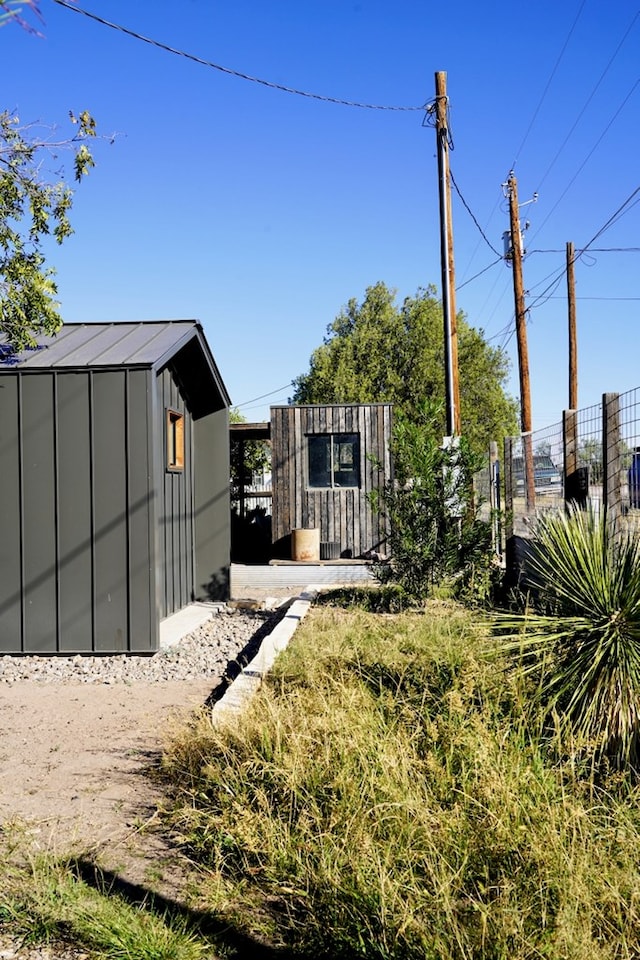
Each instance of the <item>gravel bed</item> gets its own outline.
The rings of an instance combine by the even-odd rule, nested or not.
[[[210,678],[222,678],[245,650],[255,648],[282,615],[282,611],[244,610],[223,607],[210,620],[176,644],[151,655],[54,655],[0,656],[0,683],[13,683],[27,680],[45,683],[99,683],[104,684],[200,680]]]

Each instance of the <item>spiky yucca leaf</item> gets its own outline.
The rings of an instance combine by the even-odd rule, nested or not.
[[[639,757],[640,711],[640,539],[631,533],[613,537],[607,524],[591,511],[570,510],[566,513],[550,516],[538,521],[528,564],[528,581],[538,594],[538,604],[554,614],[512,616],[502,622],[503,632],[506,627],[509,650],[517,648],[533,657],[533,668],[542,670],[541,691],[546,710],[557,712],[564,732],[591,744],[597,754],[608,756],[620,765],[637,765]]]

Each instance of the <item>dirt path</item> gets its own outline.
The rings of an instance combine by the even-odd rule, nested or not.
[[[132,882],[145,883],[151,871],[157,882],[162,872],[157,861],[168,864],[176,856],[149,827],[161,795],[152,778],[146,775],[149,765],[157,761],[169,724],[201,706],[211,690],[211,681],[113,684],[41,683],[26,681],[0,686],[0,823],[26,819],[34,842],[39,848],[65,853],[71,850],[90,854],[111,869],[123,871]],[[173,869],[167,866],[167,881],[174,883]]]

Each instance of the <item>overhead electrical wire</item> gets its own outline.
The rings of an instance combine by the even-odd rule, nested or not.
[[[286,390],[290,387],[294,385],[294,381],[291,381],[286,384],[280,388],[274,390],[234,406],[238,408],[243,407],[279,393],[281,393]]]
[[[640,78],[638,78],[626,95],[608,122],[600,135],[584,159],[560,196],[542,222],[537,228],[533,236],[537,235],[548,221],[563,199],[593,154],[628,101],[640,83]]]
[[[121,25],[107,20],[64,0],[54,0],[55,3],[71,11],[85,16],[103,25],[169,53],[176,55],[234,77],[287,93],[333,104],[372,110],[395,111],[424,111],[428,105],[410,106],[382,105],[352,101],[318,94],[283,85],[275,82],[252,76],[228,67],[204,59],[138,33]]]
[[[287,93],[336,105],[354,107],[362,109],[405,112],[426,110],[428,103],[412,106],[374,104],[348,100],[319,94],[291,87],[253,76],[199,57],[168,45],[96,15],[65,0],[53,0],[56,4],[133,38],[167,52],[234,77]],[[583,0],[581,4],[542,93],[513,162],[514,168],[525,145],[587,1]],[[640,14],[638,10],[564,140],[541,179],[541,185],[553,167],[627,38]],[[541,230],[573,184],[640,82],[640,77],[633,85],[568,184],[536,232]],[[452,173],[451,179],[457,193],[484,241],[498,258],[455,289],[461,289],[500,262],[504,258],[491,243],[461,192]],[[636,193],[640,192],[640,186],[612,216],[585,247],[576,253],[575,259],[579,258],[603,232],[615,223]],[[563,267],[559,274],[527,309],[531,309],[554,296],[547,291],[556,288],[567,269]],[[292,386],[292,382],[283,387],[238,405],[243,407],[283,391]],[[591,252],[617,252],[630,251],[637,252],[640,248],[608,248]],[[513,335],[513,329],[502,345],[503,350]],[[535,286],[542,284],[554,274],[550,274]],[[496,339],[503,334],[501,332],[488,339]],[[488,220],[494,216],[497,203]],[[557,252],[540,250],[531,252]],[[607,298],[612,299],[636,299],[632,298]]]
[[[617,253],[624,252],[631,252],[635,253],[640,252],[640,247],[627,247],[605,248],[597,248],[589,247],[589,253],[606,253],[613,252]],[[551,253],[556,254],[565,252],[566,248],[560,249],[549,248],[543,249],[536,248],[527,252],[529,256],[540,253],[544,254]]]
[[[522,141],[516,153],[511,169],[514,169],[521,153],[527,141],[536,119],[548,92],[549,88],[565,52],[587,0],[582,0],[580,7],[567,36],[553,68],[550,74],[539,101],[535,109]]]
[[[488,325],[493,319],[508,290],[511,285],[511,278],[506,276],[502,291],[495,302],[493,308],[487,318],[487,322],[483,325],[485,330]],[[498,271],[496,278],[483,303],[478,313],[481,318],[486,308],[492,297],[495,289],[498,284],[501,275]]]
[[[586,100],[577,117],[539,182],[539,184],[536,192],[539,193],[542,186],[548,175],[558,159],[572,135],[613,63],[617,57],[619,52],[638,19],[640,16],[640,9],[635,14],[614,52]]]
[[[560,146],[539,182],[537,193],[566,145],[591,101],[636,23],[640,14],[638,10],[629,24],[607,64],[588,97],[563,142]],[[542,223],[537,228],[532,238],[538,234],[561,202],[625,105],[640,81],[637,80],[605,127],[602,133]],[[512,165],[514,168],[524,147],[549,88],[585,5],[583,0],[541,96]],[[566,270],[564,267],[558,278],[554,279],[551,283],[528,309],[540,305],[543,300],[551,296],[545,296],[549,290],[557,286]]]
[[[499,255],[498,259],[493,261],[480,271],[470,278],[466,280],[460,284],[455,288],[456,292],[460,290],[481,276],[498,263],[502,261],[503,257]]]
[[[474,223],[482,237],[491,250],[502,260],[502,254],[492,245],[481,226],[461,192],[451,169],[449,169],[449,174],[457,194]]]
[[[617,222],[630,209],[638,203],[640,199],[631,204],[631,202],[640,192],[640,186],[637,186],[627,198],[596,233],[586,245],[578,252],[580,254],[586,251],[603,233]]]
[[[515,322],[515,315],[513,314],[507,324],[501,328],[498,332],[490,336],[486,337],[486,342],[489,343],[501,337],[505,337],[512,329],[512,326]],[[515,326],[513,328],[515,331]]]
[[[546,83],[539,101],[535,109],[522,141],[516,153],[511,169],[515,167],[521,153],[527,141],[536,119],[548,92],[550,86],[563,57],[584,8],[586,0],[582,0],[575,18],[566,37],[560,52]],[[486,236],[486,231],[500,203],[500,199],[497,200],[486,222],[485,230],[482,229],[463,198],[452,175],[451,179],[455,188],[479,230],[483,238],[494,252],[502,259],[502,255],[495,249]],[[469,261],[468,269],[474,258],[478,248],[479,243],[474,250]]]
[[[573,299],[578,300],[603,301],[609,302],[612,301],[636,302],[640,301],[640,297],[611,297],[589,296],[578,296]],[[560,298],[560,297],[551,296],[546,299],[565,299],[564,297]]]
[[[603,252],[616,251],[616,248],[593,248],[592,244],[618,221],[623,216],[640,202],[640,185],[632,192],[620,206],[597,231],[584,247],[575,252],[574,261],[578,260],[587,252]],[[527,312],[535,309],[554,297],[555,291],[566,275],[566,264],[544,277],[529,289],[532,290],[549,280],[551,281],[547,286],[527,307]],[[640,298],[585,298],[580,299],[636,301]],[[513,333],[501,343],[501,349],[505,349]],[[502,335],[502,330],[488,339],[488,341],[496,339]],[[638,251],[640,248],[620,248],[621,251]],[[548,252],[565,252],[560,250]]]
[[[598,238],[610,228],[640,201],[640,197],[634,200],[640,193],[639,185],[625,200],[620,206],[596,232],[587,243],[574,254],[574,262],[581,258]],[[528,310],[534,309],[551,298],[553,293],[566,274],[566,264],[545,277],[531,288],[539,286],[551,277],[555,277],[543,291],[529,306]]]

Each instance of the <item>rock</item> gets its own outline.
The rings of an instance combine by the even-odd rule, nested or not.
[[[99,656],[74,654],[67,656],[0,656],[0,683],[13,683],[18,681],[119,684],[189,680],[222,676],[227,664],[235,660],[256,633],[267,623],[278,619],[280,613],[267,610],[260,603],[260,609],[223,607],[209,620],[174,646],[150,656],[123,655]]]

